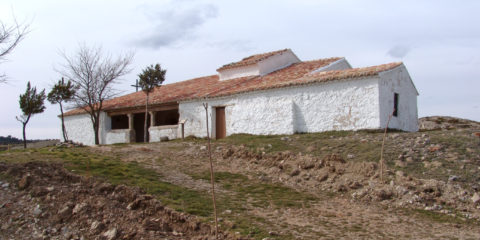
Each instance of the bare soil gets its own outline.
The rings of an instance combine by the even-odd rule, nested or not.
[[[211,226],[201,222],[193,216],[177,212],[164,206],[156,199],[137,188],[127,187],[123,185],[115,185],[76,175],[64,169],[62,165],[57,163],[31,162],[24,164],[10,164],[0,163],[0,173],[8,175],[8,181],[2,182],[2,188],[0,192],[0,214],[1,224],[0,239],[214,239],[214,232]],[[219,239],[235,239],[221,233]]]
[[[386,167],[382,178],[378,162],[383,133],[374,131],[338,132],[284,136],[235,136],[212,143],[216,179],[216,189],[220,227],[225,233],[225,238],[290,239],[480,239],[480,197],[476,198],[480,189],[480,125],[476,122],[448,117],[428,117],[420,120],[421,131],[416,133],[391,132],[387,135],[385,149]],[[55,147],[32,151],[4,152],[0,156],[0,175],[9,186],[0,190],[0,199],[3,204],[0,208],[3,238],[18,238],[29,237],[67,239],[84,239],[108,238],[108,233],[115,232],[117,238],[148,239],[206,239],[212,237],[212,214],[191,216],[199,211],[190,211],[183,205],[208,199],[210,191],[207,141],[200,139],[145,144],[129,144],[76,148]],[[101,158],[100,162],[137,164],[158,174],[158,180],[199,194],[173,197],[164,194],[156,195],[175,211],[166,207],[142,190],[121,185],[110,185],[95,178],[80,177],[65,170],[57,164],[42,165],[36,161],[60,162],[68,168],[77,159]],[[27,174],[42,181],[30,181],[29,187],[23,188],[20,183]],[[128,205],[149,202],[132,210]],[[196,208],[212,208],[208,201]],[[38,167],[46,170],[36,177]],[[68,213],[66,218],[60,217],[63,209]],[[10,162],[36,162],[20,165]],[[75,168],[77,173],[85,175],[85,171]],[[42,212],[35,216],[36,205]],[[66,177],[55,177],[57,172]],[[101,230],[95,228],[101,222]],[[42,192],[41,196],[36,196],[37,191]]]

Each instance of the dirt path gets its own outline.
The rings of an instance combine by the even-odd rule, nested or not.
[[[309,192],[318,196],[317,200],[307,207],[285,207],[281,208],[273,206],[259,207],[247,199],[243,205],[246,214],[258,217],[262,221],[251,224],[259,224],[270,232],[270,238],[275,239],[281,236],[290,236],[296,239],[480,239],[480,228],[478,224],[461,224],[447,220],[437,221],[424,217],[413,210],[391,207],[386,203],[377,203],[356,201],[349,195],[353,192],[336,194],[330,197],[325,197],[321,182],[298,181],[295,177],[291,177],[288,172],[276,177],[270,173],[271,166],[258,167],[259,163],[252,163],[252,158],[224,158],[225,145],[216,145],[214,154],[216,171],[246,175],[250,181],[262,184],[275,184],[281,182],[282,176],[285,180],[282,184],[299,189],[309,188]],[[180,143],[160,143],[145,145],[133,145],[120,149],[123,161],[134,161],[141,162],[161,173],[163,181],[201,191],[209,191],[209,181],[191,178],[191,174],[201,174],[207,172],[207,152],[200,145]],[[219,191],[220,196],[234,199],[239,197],[233,191]],[[222,181],[217,186],[222,189]]]

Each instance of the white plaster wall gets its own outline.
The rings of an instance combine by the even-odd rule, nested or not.
[[[178,135],[179,127],[179,125],[169,125],[165,126],[154,126],[149,128],[150,140],[150,142],[159,142],[161,137],[166,136],[170,139],[168,140],[176,139]]]
[[[106,133],[106,139],[105,144],[125,143],[131,142],[130,141],[130,130],[128,129],[115,129],[107,132]]]
[[[375,128],[379,128],[379,113],[378,78],[369,78],[352,81],[340,81],[328,83],[302,86],[249,93],[216,99],[208,99],[209,107],[209,128],[213,130],[212,137],[215,137],[214,125],[215,113],[214,106],[225,106],[227,136],[232,134],[243,133],[267,135],[274,134],[291,134],[295,132],[318,132],[332,130],[351,130]],[[201,101],[195,102],[181,102],[179,106],[180,119],[187,119],[185,126],[185,136],[193,135],[199,137],[206,137],[205,110]]]
[[[286,67],[294,63],[300,62],[300,61],[296,55],[290,50],[287,51],[270,57],[258,63],[259,70],[259,74],[261,75],[265,75],[272,72]]]
[[[219,71],[219,80],[221,81],[226,80],[243,77],[250,76],[256,76],[260,74],[258,65],[254,64],[255,65],[251,65],[242,67],[227,69]]]
[[[65,126],[68,136],[69,140],[87,145],[95,145],[95,140],[93,126],[89,114],[81,114],[79,115],[69,116],[65,117]],[[104,144],[107,142],[106,138],[106,134],[111,128],[111,122],[110,118],[105,112],[101,112],[100,117],[100,123],[99,138],[100,144]]]
[[[389,124],[389,128],[399,129],[406,131],[418,131],[417,91],[404,65],[398,67],[380,74],[381,78],[379,91],[380,111],[380,123],[383,129],[385,127],[388,120],[389,115],[392,114],[394,101],[394,93],[399,93],[398,116],[392,118]]]
[[[69,116],[65,116],[65,126],[69,140],[87,145],[94,145],[94,132],[91,121],[89,115],[85,114]]]
[[[353,68],[351,66],[345,58],[340,59],[326,66],[324,66],[313,71],[312,72],[312,73],[328,71],[337,70],[342,70],[349,69]]]

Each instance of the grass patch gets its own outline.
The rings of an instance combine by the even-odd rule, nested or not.
[[[124,184],[130,186],[137,186],[144,190],[148,193],[154,195],[166,205],[173,208],[178,211],[205,217],[210,217],[213,212],[210,199],[207,194],[161,181],[161,176],[153,170],[144,167],[140,164],[136,162],[123,162],[115,158],[90,153],[82,149],[55,149],[35,149],[15,152],[12,156],[4,154],[0,154],[0,161],[11,162],[44,161],[56,161],[63,162],[66,168],[81,175],[89,175],[101,178],[113,184]],[[87,163],[89,163],[89,169],[87,169]]]
[[[235,193],[235,201],[242,202],[248,202],[254,206],[263,208],[271,206],[277,208],[293,207],[297,208],[304,207],[308,207],[312,201],[318,200],[316,197],[310,194],[299,192],[291,188],[283,186],[279,184],[258,182],[258,181],[250,179],[245,175],[226,172],[215,172],[215,182],[221,184],[222,188]],[[202,179],[208,181],[210,180],[210,172],[205,172],[198,175],[192,175],[192,178],[197,179]]]
[[[466,219],[462,217],[458,214],[454,212],[455,216],[447,215],[448,214],[439,213],[434,211],[430,211],[422,209],[409,209],[403,208],[405,209],[401,209],[397,210],[399,211],[406,215],[411,215],[430,221],[439,223],[460,224],[462,225],[467,224],[471,225],[480,226],[480,222],[477,221],[472,219]]]

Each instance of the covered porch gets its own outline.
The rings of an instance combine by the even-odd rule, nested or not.
[[[110,129],[106,134],[106,140],[107,144],[120,143],[149,142],[154,142],[175,139],[179,136],[179,118],[178,103],[171,103],[169,104],[153,105],[149,107],[147,117],[147,138],[145,142],[144,133],[145,111],[144,107],[133,108],[107,112],[110,122]]]

